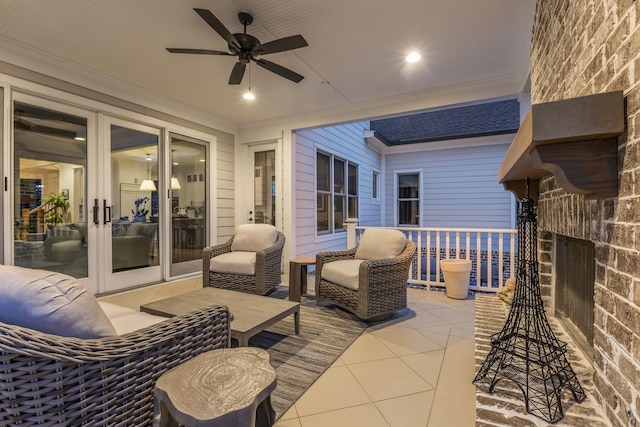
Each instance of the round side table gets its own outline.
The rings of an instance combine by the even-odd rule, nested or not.
[[[239,347],[209,351],[199,355],[163,374],[158,380],[154,389],[154,426],[175,426],[179,424],[190,427],[209,426],[213,427],[238,426],[273,426],[275,413],[271,405],[270,395],[277,385],[276,373],[269,361],[269,355],[265,350],[247,347]]]

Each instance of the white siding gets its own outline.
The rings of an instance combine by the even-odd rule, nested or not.
[[[367,146],[364,140],[364,130],[369,128],[369,121],[297,131],[292,139],[295,146],[294,197],[296,246],[291,256],[312,256],[320,250],[346,249],[346,233],[316,236],[316,175],[315,168],[316,150],[321,150],[358,165],[359,216],[360,224],[372,226],[381,225],[381,206],[379,201],[372,201],[372,189],[371,182],[373,170],[381,170],[381,155]]]
[[[392,154],[386,154],[386,175],[384,179],[386,226],[396,226],[394,222],[396,205],[395,196],[395,172],[405,170],[421,170],[423,180],[421,190],[422,208],[422,227],[478,228],[511,228],[511,207],[513,195],[497,182],[498,167],[508,148],[508,144],[498,144]]]
[[[219,243],[227,241],[233,234],[235,228],[234,225],[234,139],[233,135],[222,132],[216,133],[217,140],[216,144],[217,172],[216,192],[217,214],[216,235]]]

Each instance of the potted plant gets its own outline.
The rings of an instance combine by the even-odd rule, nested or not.
[[[146,217],[149,211],[146,208],[146,204],[150,197],[142,197],[144,198],[139,198],[134,201],[135,208],[132,212],[134,216],[134,221],[138,222],[142,222],[146,221]]]
[[[69,209],[69,202],[67,197],[60,193],[51,192],[43,198],[43,204],[46,208],[43,218],[43,222],[46,224],[56,225],[62,223],[65,219]]]

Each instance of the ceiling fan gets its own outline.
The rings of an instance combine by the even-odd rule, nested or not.
[[[238,13],[239,22],[244,25],[244,32],[232,34],[209,10],[194,8],[195,12],[215,31],[228,43],[229,52],[215,50],[180,48],[165,48],[172,53],[210,55],[235,56],[239,58],[232,71],[228,83],[233,85],[240,84],[243,78],[247,64],[253,61],[259,66],[278,75],[299,84],[304,77],[296,72],[274,63],[263,59],[257,59],[258,56],[286,51],[308,46],[306,40],[300,35],[291,36],[278,39],[263,44],[256,38],[246,33],[246,29],[253,21],[253,16],[248,13],[242,12]]]

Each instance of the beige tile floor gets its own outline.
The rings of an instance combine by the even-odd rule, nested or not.
[[[368,328],[317,381],[313,384],[277,422],[274,427],[350,427],[354,426],[383,427],[468,427],[475,426],[475,388],[471,382],[474,375],[474,300],[455,300],[447,298],[443,292],[408,289],[409,308],[403,316]],[[134,291],[101,298],[108,301],[138,309],[141,304],[196,289],[201,286],[200,277],[166,284],[142,288]],[[289,283],[285,276],[282,283]]]

